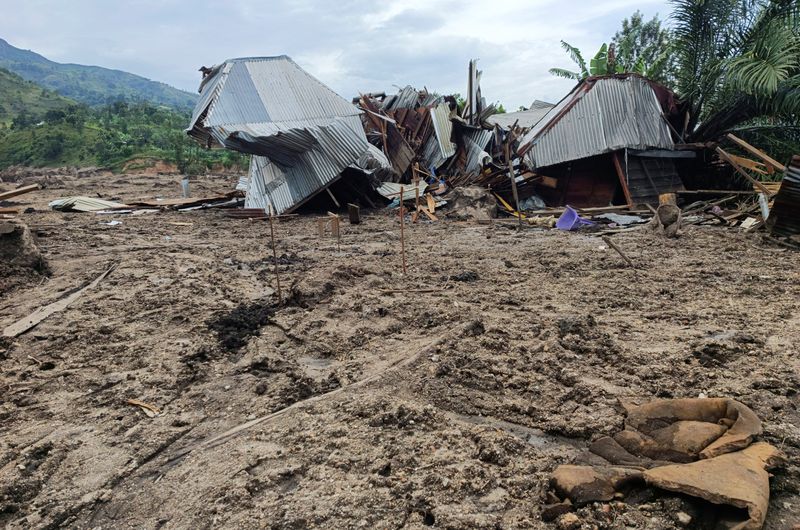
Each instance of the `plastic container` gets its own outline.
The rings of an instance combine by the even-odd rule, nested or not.
[[[579,229],[582,226],[593,226],[597,223],[581,218],[580,215],[571,207],[567,205],[565,210],[556,222],[556,228],[563,230],[570,231]]]

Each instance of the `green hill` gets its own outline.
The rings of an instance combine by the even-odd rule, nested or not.
[[[71,100],[23,79],[19,76],[0,67],[0,126],[9,126],[16,119],[22,118],[21,122],[40,118],[50,111],[63,110],[77,103]]]
[[[77,101],[93,106],[98,106],[121,100],[132,102],[147,102],[184,111],[193,109],[198,96],[149,79],[122,71],[93,66],[57,63],[31,51],[19,49],[0,38],[0,66],[17,74],[23,78]]]
[[[146,102],[132,103],[119,101],[111,105],[96,107],[73,103],[62,109],[50,109],[39,115],[27,114],[28,120],[15,118],[11,126],[0,125],[0,170],[12,165],[40,167],[45,166],[99,166],[118,170],[128,165],[133,160],[140,164],[158,160],[174,163],[180,171],[190,174],[201,174],[212,168],[237,168],[244,172],[248,162],[248,157],[229,150],[205,150],[182,131],[190,119],[188,112],[179,112],[162,105],[156,106]]]

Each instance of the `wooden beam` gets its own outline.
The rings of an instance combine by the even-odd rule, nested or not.
[[[3,330],[3,336],[8,337],[15,337],[29,330],[54,313],[64,310],[87,291],[94,288],[109,274],[118,266],[114,264],[93,281],[87,285],[64,298],[38,309],[26,317],[10,325]]]
[[[0,201],[6,200],[13,197],[31,192],[40,189],[40,186],[37,184],[22,187],[12,190],[5,192],[0,192]]]
[[[612,156],[615,168],[623,190],[624,194],[628,207],[633,208],[633,203],[632,198],[621,165],[618,152],[614,152]]]
[[[768,188],[748,174],[738,163],[729,156],[729,154],[720,147],[716,147],[716,151],[720,157],[727,162],[741,175],[753,184],[758,189],[769,197],[773,195]]]
[[[786,166],[785,166],[769,156],[767,154],[734,135],[729,133],[727,134],[727,138],[748,152],[764,161],[768,165],[782,172],[786,172]]]
[[[342,207],[332,192],[329,187],[324,188],[338,209]]]

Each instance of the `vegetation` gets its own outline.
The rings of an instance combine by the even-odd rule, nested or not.
[[[616,33],[611,43],[616,48],[616,62],[621,66],[623,71],[637,73],[663,84],[667,84],[671,82],[673,65],[670,32],[662,26],[661,20],[656,15],[646,23],[641,12],[637,10],[631,17],[623,20],[621,30]]]
[[[752,140],[784,160],[793,152],[800,152],[800,3],[795,0],[673,0],[672,30],[665,30],[656,16],[646,23],[638,11],[625,20],[609,45],[604,44],[588,64],[578,49],[562,40],[562,44],[579,71],[556,68],[549,70],[553,75],[578,80],[591,76],[625,72],[639,73],[672,89],[687,111],[682,136],[686,142],[716,141],[730,132]]]
[[[97,166],[120,169],[133,160],[161,160],[176,164],[179,171],[189,174],[200,174],[215,166],[230,169],[245,170],[249,158],[229,150],[205,150],[183,132],[190,115],[166,107],[149,104],[119,102],[99,108],[93,108],[73,102],[69,106],[59,109],[52,109],[36,116],[28,112],[19,113],[9,127],[0,127],[0,169],[13,165],[41,166]]]
[[[57,63],[31,51],[18,49],[0,38],[0,66],[19,75],[23,78],[62,95],[92,106],[101,106],[121,100],[132,102],[148,102],[158,105],[165,105],[175,109],[184,111],[192,109],[199,96],[130,73],[93,66]]]
[[[52,110],[64,109],[74,102],[51,91],[42,88],[33,83],[27,81],[7,70],[0,68],[0,128],[9,127],[15,118],[25,120],[25,116],[37,115],[41,116]]]
[[[617,32],[610,44],[603,43],[598,51],[587,64],[580,49],[562,40],[561,45],[578,68],[578,72],[561,68],[553,68],[548,71],[553,75],[568,79],[581,80],[591,76],[599,76],[617,73],[636,73],[663,83],[669,80],[671,50],[669,45],[670,37],[669,32],[662,28],[661,22],[657,16],[645,23],[641,12],[637,11],[628,19],[623,19],[621,31]]]
[[[673,36],[676,59],[674,90],[688,108],[688,118],[684,132],[688,141],[715,140],[727,132],[756,128],[760,133],[782,138],[788,133],[796,138],[800,121],[800,4],[795,0],[672,0],[675,7]]]

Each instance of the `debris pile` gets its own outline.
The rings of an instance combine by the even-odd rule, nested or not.
[[[762,432],[761,422],[751,410],[740,402],[725,398],[690,398],[657,400],[641,405],[624,404],[627,415],[624,430],[612,436],[601,437],[592,443],[587,453],[580,455],[574,464],[557,466],[550,483],[562,502],[545,508],[545,513],[555,516],[591,502],[607,502],[617,499],[634,498],[637,490],[647,487],[688,495],[711,503],[702,507],[704,521],[723,524],[725,528],[760,529],[765,520],[769,501],[769,469],[785,464],[785,458],[779,450],[767,443],[754,441]]]

